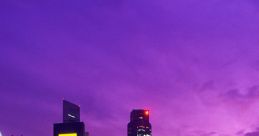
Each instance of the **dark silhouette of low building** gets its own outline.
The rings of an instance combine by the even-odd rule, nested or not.
[[[149,110],[137,109],[138,110],[133,110],[131,113],[130,118],[130,122],[128,124],[128,136],[151,136],[152,134],[152,127],[149,121]]]
[[[88,132],[85,132],[85,126],[84,122],[80,122],[80,107],[77,105],[72,103],[65,100],[63,100],[63,123],[55,123],[54,126],[54,136],[89,136]]]
[[[83,122],[71,122],[69,123],[60,123],[54,124],[54,136],[85,136],[85,126]]]

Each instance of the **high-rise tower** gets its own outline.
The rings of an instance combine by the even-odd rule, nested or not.
[[[152,128],[152,127],[149,121],[149,114],[150,116],[149,110],[137,109],[138,110],[133,110],[131,113],[130,118],[130,122],[128,124],[128,136],[151,136]]]
[[[77,105],[65,100],[63,100],[63,121],[64,123],[75,122],[80,122],[80,107]]]
[[[77,105],[72,103],[65,100],[63,100],[63,123],[58,123],[54,124],[54,136],[86,136],[89,134],[85,132],[85,127],[84,122],[80,122],[80,107]]]

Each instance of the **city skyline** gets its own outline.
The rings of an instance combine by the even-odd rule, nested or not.
[[[61,123],[54,123],[53,128],[53,136],[89,136],[89,131],[88,133],[85,129],[85,122],[80,120],[80,107],[77,105],[71,102],[64,99],[63,102],[63,122]],[[152,136],[152,129],[151,124],[149,121],[150,114],[150,110],[146,109],[133,109],[130,114],[130,121],[127,126],[127,135],[130,136]]]
[[[100,136],[104,135],[119,136],[127,135],[127,124],[129,120],[129,114],[132,109],[147,109],[151,110],[152,136],[258,136],[259,118],[259,42],[258,38],[259,30],[259,0],[72,0],[0,0],[0,131],[5,136],[16,135],[31,136],[53,136],[53,123],[62,121],[62,114],[61,101],[65,99],[80,105],[80,119],[86,123],[86,130],[90,132],[90,136]]]

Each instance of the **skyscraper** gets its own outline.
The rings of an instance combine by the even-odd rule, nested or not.
[[[149,110],[137,109],[131,112],[130,118],[130,122],[128,124],[128,136],[151,136],[152,128],[152,127],[149,121],[149,114],[150,116]]]
[[[73,122],[80,122],[80,108],[79,106],[72,103],[68,101],[64,100],[63,101],[63,121],[64,123]]]
[[[85,127],[84,122],[80,122],[80,107],[77,105],[72,103],[65,100],[63,100],[63,123],[58,123],[54,124],[54,136],[86,136],[89,134],[85,132]]]

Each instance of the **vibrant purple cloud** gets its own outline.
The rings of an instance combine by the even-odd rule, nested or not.
[[[65,98],[81,105],[82,113],[82,119],[93,136],[103,135],[108,133],[115,136],[126,135],[126,125],[129,120],[129,114],[132,108],[150,108],[153,127],[153,135],[175,136],[251,136],[259,125],[258,99],[259,95],[258,82],[259,56],[258,35],[259,29],[258,2],[254,0],[214,0],[210,1],[202,0],[193,0],[177,1],[163,0],[158,1],[152,0],[133,1],[117,0],[60,1],[5,0],[0,2],[0,76],[0,110],[0,131],[5,135],[17,134],[32,135],[52,135],[52,124],[61,121],[61,100]]]

